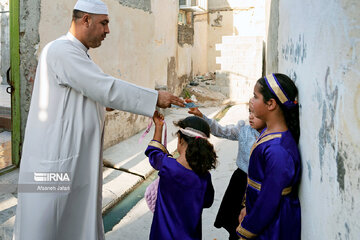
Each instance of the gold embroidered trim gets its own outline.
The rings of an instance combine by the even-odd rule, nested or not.
[[[286,195],[290,194],[292,190],[292,189],[291,185],[290,187],[284,188],[282,192],[283,197],[285,195]]]
[[[270,86],[278,98],[281,102],[283,104],[287,101],[289,100],[287,98],[276,81],[273,75],[274,74],[270,74],[266,76],[266,77]]]
[[[248,185],[255,189],[259,191],[261,191],[261,184],[256,182],[255,181],[250,179],[249,177],[248,179]],[[291,185],[290,187],[284,188],[282,192],[283,197],[285,195],[289,195],[287,194],[291,193],[292,189]]]
[[[258,183],[254,181],[249,178],[248,179],[248,185],[249,185],[253,188],[257,189],[259,192],[261,189],[261,184]]]
[[[257,234],[255,234],[247,230],[241,226],[241,224],[237,227],[236,231],[240,234],[246,237],[247,238],[253,238],[257,236]]]
[[[247,188],[244,195],[241,205],[241,206],[246,207],[246,194]]]
[[[282,134],[272,134],[268,135],[262,138],[259,142],[255,142],[252,147],[250,153],[250,158],[251,156],[251,155],[254,149],[259,145],[267,141],[277,138],[281,138]]]
[[[164,152],[164,153],[169,154],[168,150],[160,143],[156,141],[150,141],[150,144],[149,142],[148,146],[152,146],[158,148]]]

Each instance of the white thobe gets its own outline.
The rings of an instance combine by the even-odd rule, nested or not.
[[[39,60],[25,134],[22,157],[20,167],[19,184],[34,184],[34,179],[30,179],[34,172],[47,173],[69,173],[71,188],[70,192],[60,193],[19,192],[15,227],[14,232],[14,240],[99,240],[104,239],[102,216],[102,151],[104,120],[105,116],[104,106],[147,116],[152,116],[155,110],[158,95],[157,91],[140,87],[115,78],[104,73],[87,55],[87,48],[69,32],[68,34],[46,45],[42,52]]]

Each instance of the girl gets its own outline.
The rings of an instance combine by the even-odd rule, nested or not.
[[[224,227],[229,233],[229,239],[231,240],[239,238],[236,232],[236,228],[239,223],[238,218],[242,207],[239,203],[244,196],[247,184],[247,175],[250,151],[251,147],[256,140],[260,133],[265,127],[265,122],[260,119],[254,117],[252,103],[249,106],[249,121],[250,125],[246,125],[244,120],[238,121],[237,125],[232,125],[222,126],[215,120],[210,119],[201,113],[198,108],[190,109],[189,113],[201,117],[209,124],[212,134],[218,137],[224,138],[236,141],[238,141],[238,151],[236,163],[238,168],[234,171],[224,195],[215,221],[214,226],[218,228]]]
[[[299,184],[301,172],[300,157],[297,145],[300,133],[299,124],[299,114],[298,105],[296,101],[297,93],[297,89],[294,83],[286,75],[280,74],[271,74],[266,77],[259,79],[254,89],[254,96],[251,101],[253,105],[255,116],[265,121],[267,127],[261,134],[252,148],[250,154],[250,160],[248,172],[248,184],[246,194],[246,208],[243,209],[239,217],[240,224],[236,230],[241,239],[282,240],[295,240],[300,239],[300,226],[301,222],[300,207],[297,191]]]
[[[184,119],[175,124],[181,129],[177,132],[178,138],[178,142],[177,149],[180,155],[177,159],[172,158],[165,147],[161,143],[163,123],[163,116],[156,111],[153,118],[155,125],[154,139],[150,143],[145,153],[149,158],[150,164],[159,171],[160,179],[152,225],[150,235],[150,239],[161,240],[175,239],[184,240],[190,240],[201,239],[202,233],[201,219],[203,208],[208,208],[212,205],[214,198],[214,191],[209,170],[215,168],[217,156],[212,145],[207,140],[210,133],[210,129],[208,125],[203,119],[193,116]]]

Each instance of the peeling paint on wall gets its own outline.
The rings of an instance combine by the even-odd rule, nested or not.
[[[107,112],[105,120],[104,137],[104,141],[103,145],[104,149],[106,149],[118,143],[123,140],[128,138],[139,132],[145,128],[148,122],[148,117],[121,111],[115,110],[111,112]]]
[[[132,8],[138,9],[151,13],[151,0],[118,0],[119,3],[124,6]]]
[[[38,63],[36,58],[37,48],[40,41],[39,31],[38,30],[40,19],[41,12],[40,9],[40,0],[21,0],[20,3],[20,50],[20,91],[21,97],[20,101],[21,105],[21,134],[23,139],[25,130],[26,122],[30,106],[31,99],[33,86],[36,72],[37,64]]]
[[[293,69],[289,69],[291,70],[287,71],[287,74],[290,78],[291,79],[296,83],[297,79],[297,75],[295,70]]]
[[[311,176],[312,172],[311,174],[312,170],[311,166],[310,161],[306,161],[306,165],[308,169],[308,176],[310,183],[311,181]]]
[[[320,180],[322,181],[323,176],[323,172],[324,156],[326,147],[330,144],[333,151],[335,151],[335,146],[332,140],[334,133],[334,123],[335,115],[337,107],[338,99],[338,86],[332,87],[329,82],[330,70],[329,66],[326,71],[324,83],[325,83],[325,98],[320,105],[320,110],[322,107],[322,124],[318,134],[319,140],[319,156],[320,162],[321,176]],[[321,87],[317,87],[319,88],[317,92],[321,92]],[[318,98],[321,99],[323,98]]]
[[[185,44],[193,45],[194,43],[194,28],[191,26],[179,24],[178,27],[178,43],[181,47],[182,46]]]
[[[340,148],[338,151],[336,158],[337,168],[337,180],[339,184],[340,189],[343,191],[344,191],[345,181],[345,177],[346,171],[344,162],[346,161],[347,157],[347,153]]]
[[[213,27],[222,27],[222,23],[223,15],[220,14],[220,12],[217,12],[217,17],[214,19],[212,24],[210,25]]]
[[[316,1],[306,0],[304,1],[279,1],[279,16],[274,17],[280,19],[277,34],[277,48],[279,52],[279,71],[288,74],[292,79],[296,79],[299,90],[299,102],[303,107],[300,113],[301,131],[300,148],[304,169],[299,194],[302,207],[302,230],[301,239],[337,239],[341,240],[352,239],[359,239],[360,233],[359,217],[360,213],[360,178],[359,174],[360,134],[360,108],[359,73],[360,30],[359,25],[360,17],[356,10],[360,8],[360,0],[338,0],[330,1],[322,0]]]
[[[296,64],[303,63],[305,58],[306,58],[307,52],[307,45],[305,42],[304,38],[304,34],[299,34],[299,35],[298,39],[294,40],[291,38],[289,38],[287,43],[283,46],[282,47],[282,56],[284,59]]]
[[[174,90],[174,87],[173,87],[176,82],[177,78],[176,68],[176,64],[175,57],[171,57],[168,61],[167,72],[167,85],[169,89],[167,89],[171,92],[175,91]]]

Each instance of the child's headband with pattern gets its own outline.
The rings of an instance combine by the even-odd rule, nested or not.
[[[270,90],[276,97],[287,109],[291,109],[297,106],[297,101],[291,101],[286,94],[286,93],[282,88],[280,84],[277,80],[274,74],[270,74],[265,77],[264,78],[266,83]]]
[[[180,128],[180,130],[179,128],[180,132],[189,137],[202,138],[207,139],[207,138],[206,134],[198,130],[188,127],[184,128],[186,129]]]

